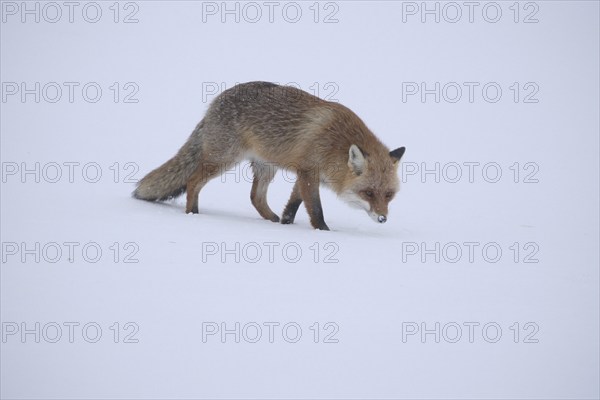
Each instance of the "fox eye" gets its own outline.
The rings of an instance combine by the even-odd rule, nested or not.
[[[364,191],[364,194],[368,197],[370,198],[373,197],[374,194],[373,191],[369,190],[365,190],[367,191]]]
[[[389,200],[390,199],[393,197],[394,193],[392,192],[388,192],[385,194],[385,198]]]

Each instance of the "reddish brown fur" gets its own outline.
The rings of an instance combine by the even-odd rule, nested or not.
[[[242,159],[252,159],[255,178],[252,186],[251,201],[261,216],[275,222],[280,219],[269,207],[266,200],[267,189],[277,167],[296,172],[298,177],[281,222],[292,223],[299,205],[304,200],[313,227],[327,230],[320,202],[319,184],[323,183],[351,204],[363,208],[376,220],[383,223],[387,219],[388,203],[398,189],[397,166],[405,148],[391,152],[380,142],[359,117],[343,105],[322,100],[298,89],[261,82],[253,82],[239,85],[222,93],[211,105],[204,118],[176,156],[141,180],[133,196],[148,200],[161,200],[187,191],[187,212],[198,213],[198,193],[207,182]]]

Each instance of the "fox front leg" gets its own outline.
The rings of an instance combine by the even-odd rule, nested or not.
[[[288,202],[283,212],[281,220],[281,224],[290,224],[294,223],[295,217],[298,209],[302,202],[302,198],[300,192],[298,181],[296,181],[293,188],[292,193]]]
[[[324,230],[329,230],[328,226],[326,225],[320,200],[319,187],[320,182],[318,175],[313,172],[307,171],[299,171],[297,184],[299,188],[300,195],[305,204],[307,211],[309,215],[311,224],[315,229]]]

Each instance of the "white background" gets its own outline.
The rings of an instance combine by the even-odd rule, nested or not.
[[[595,398],[599,396],[598,156],[599,152],[599,9],[597,1],[476,4],[470,21],[468,6],[431,2],[426,5],[440,14],[421,14],[421,2],[276,3],[270,18],[268,4],[226,3],[232,14],[223,13],[223,3],[148,1],[114,5],[112,1],[96,3],[103,13],[94,24],[95,4],[76,3],[70,23],[69,8],[59,1],[60,19],[54,6],[31,2],[26,5],[40,14],[22,14],[22,2],[2,2],[1,53],[2,264],[1,269],[1,397],[6,398],[461,398]],[[330,233],[312,230],[303,207],[293,227],[262,220],[250,204],[246,164],[207,185],[200,195],[200,215],[185,215],[183,198],[166,204],[152,204],[131,199],[134,182],[177,152],[214,97],[207,89],[253,80],[289,83],[351,107],[390,148],[408,147],[401,169],[403,185],[385,225],[374,224],[364,212],[352,210],[325,189],[321,196]],[[280,213],[291,191],[293,175],[279,174],[269,192],[270,207]],[[239,322],[239,344],[234,334],[204,336],[209,322],[233,330]],[[432,90],[439,81],[439,95],[407,95],[412,82]],[[484,98],[482,86],[491,83],[503,91],[498,99],[491,88]],[[84,96],[81,88],[90,83],[103,91],[96,101],[93,88]],[[263,328],[261,339],[251,344],[254,322]],[[288,322],[303,329],[296,344],[294,328],[281,333]],[[471,102],[465,81],[477,85]],[[456,85],[463,89],[461,98],[451,103]],[[97,325],[103,330],[96,343],[90,343]],[[135,343],[123,343],[136,326]],[[277,323],[271,343],[267,323]],[[68,322],[77,324],[70,344]],[[419,327],[417,335],[406,335],[409,327]],[[275,243],[272,259],[265,243]],[[472,259],[466,243],[475,242]],[[470,339],[468,323],[477,324]],[[95,247],[103,251],[95,263]],[[70,102],[68,84],[75,88]]]

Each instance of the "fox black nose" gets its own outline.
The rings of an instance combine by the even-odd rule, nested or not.
[[[382,215],[379,215],[378,218],[378,222],[381,223],[385,223],[387,220],[386,216]]]

